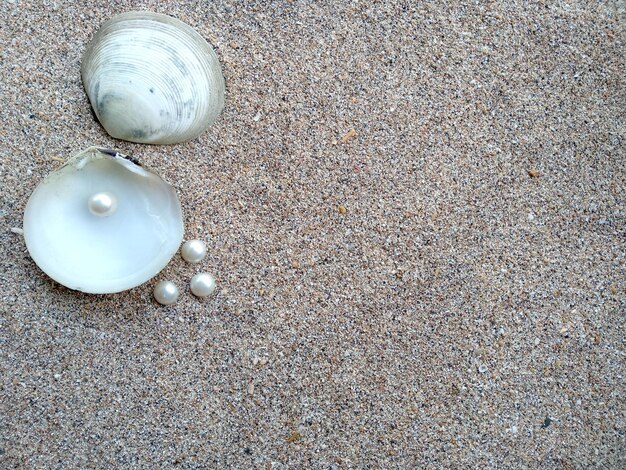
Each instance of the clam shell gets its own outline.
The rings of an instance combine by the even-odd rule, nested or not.
[[[26,246],[33,260],[51,278],[69,288],[89,293],[110,293],[122,291],[142,284],[160,272],[176,253],[182,241],[184,229],[180,204],[174,189],[157,175],[136,164],[115,151],[95,147],[91,147],[73,157],[64,165],[46,177],[33,192],[25,209],[23,227]]]
[[[97,117],[108,133],[113,137],[134,142],[154,144],[174,144],[194,139],[207,129],[217,118],[224,105],[225,82],[217,56],[211,46],[190,26],[172,17],[150,12],[128,12],[113,17],[104,23],[86,48],[81,65],[81,74],[84,87]]]

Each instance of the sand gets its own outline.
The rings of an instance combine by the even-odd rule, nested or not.
[[[625,2],[505,2],[227,2],[64,2],[11,0],[0,4],[0,309],[1,313],[0,468],[35,468],[622,468],[626,465],[624,359],[626,165]],[[188,265],[177,255],[163,272],[146,284],[121,294],[97,296],[72,291],[52,281],[31,261],[21,237],[9,229],[20,226],[25,205],[35,186],[69,156],[93,144],[112,147],[137,158],[176,186],[185,213],[186,237],[206,239],[210,255],[199,265]],[[82,52],[99,25],[113,14],[145,8],[178,17],[197,29],[216,48],[227,82],[226,106],[217,123],[197,140],[174,146],[146,146],[111,139],[95,119],[78,76]],[[188,292],[189,279],[200,270],[214,273],[219,286],[214,297],[200,301]],[[151,288],[161,279],[175,280],[183,291],[177,305],[162,308],[152,299]]]

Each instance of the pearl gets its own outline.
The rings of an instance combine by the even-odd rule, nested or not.
[[[161,281],[155,285],[153,293],[155,300],[159,303],[163,305],[170,305],[176,302],[179,296],[179,289],[173,282],[169,281]]]
[[[193,294],[199,297],[205,297],[211,295],[214,291],[216,287],[215,279],[211,274],[205,273],[199,273],[192,278],[190,284],[191,290]]]
[[[193,263],[197,263],[204,259],[207,253],[207,249],[206,245],[203,241],[199,240],[189,240],[182,245],[181,251],[181,255],[186,262]]]
[[[112,215],[116,211],[117,207],[117,200],[113,194],[105,192],[101,192],[92,195],[88,201],[88,207],[91,213],[95,215],[104,217]]]

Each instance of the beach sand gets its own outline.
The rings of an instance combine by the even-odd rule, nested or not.
[[[0,4],[0,309],[1,313],[0,460],[1,468],[560,468],[624,468],[626,412],[624,378],[626,107],[625,2],[422,2],[400,1],[170,2],[35,2],[15,0]],[[187,239],[206,239],[210,255],[199,265],[186,264],[178,255],[154,280],[124,293],[98,296],[71,291],[46,277],[30,258],[19,233],[25,204],[37,184],[66,158],[91,145],[108,146],[135,157],[176,186],[184,211]],[[80,80],[81,57],[87,43],[106,18],[135,8],[163,12],[189,23],[215,47],[227,82],[226,107],[215,125],[196,140],[175,146],[138,145],[110,138],[95,119]],[[219,285],[215,296],[200,301],[188,292],[189,279],[199,271],[213,272]],[[152,299],[152,286],[164,279],[176,281],[183,292],[176,305],[163,308]]]

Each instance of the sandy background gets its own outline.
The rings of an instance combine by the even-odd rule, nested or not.
[[[1,313],[0,468],[507,468],[624,468],[626,411],[624,379],[626,100],[624,48],[626,11],[623,1],[511,2],[319,2],[172,2],[171,8],[154,2],[4,2],[0,3],[0,307]],[[36,185],[65,158],[92,144],[112,147],[138,158],[177,186],[186,217],[186,238],[206,238],[211,253],[199,268],[177,258],[153,281],[120,295],[96,296],[70,291],[47,278],[28,257],[23,240],[9,229],[20,226],[24,206]],[[82,52],[99,25],[113,14],[133,9],[152,9],[187,21],[214,45],[222,63],[228,87],[226,108],[216,125],[194,142],[167,147],[137,145],[110,139],[95,120],[78,76]],[[200,302],[185,289],[191,276],[202,269],[216,274],[220,289],[214,298]],[[161,307],[152,300],[151,287],[160,279],[176,280],[184,291],[175,307]],[[358,135],[344,144],[340,139],[352,128]]]

